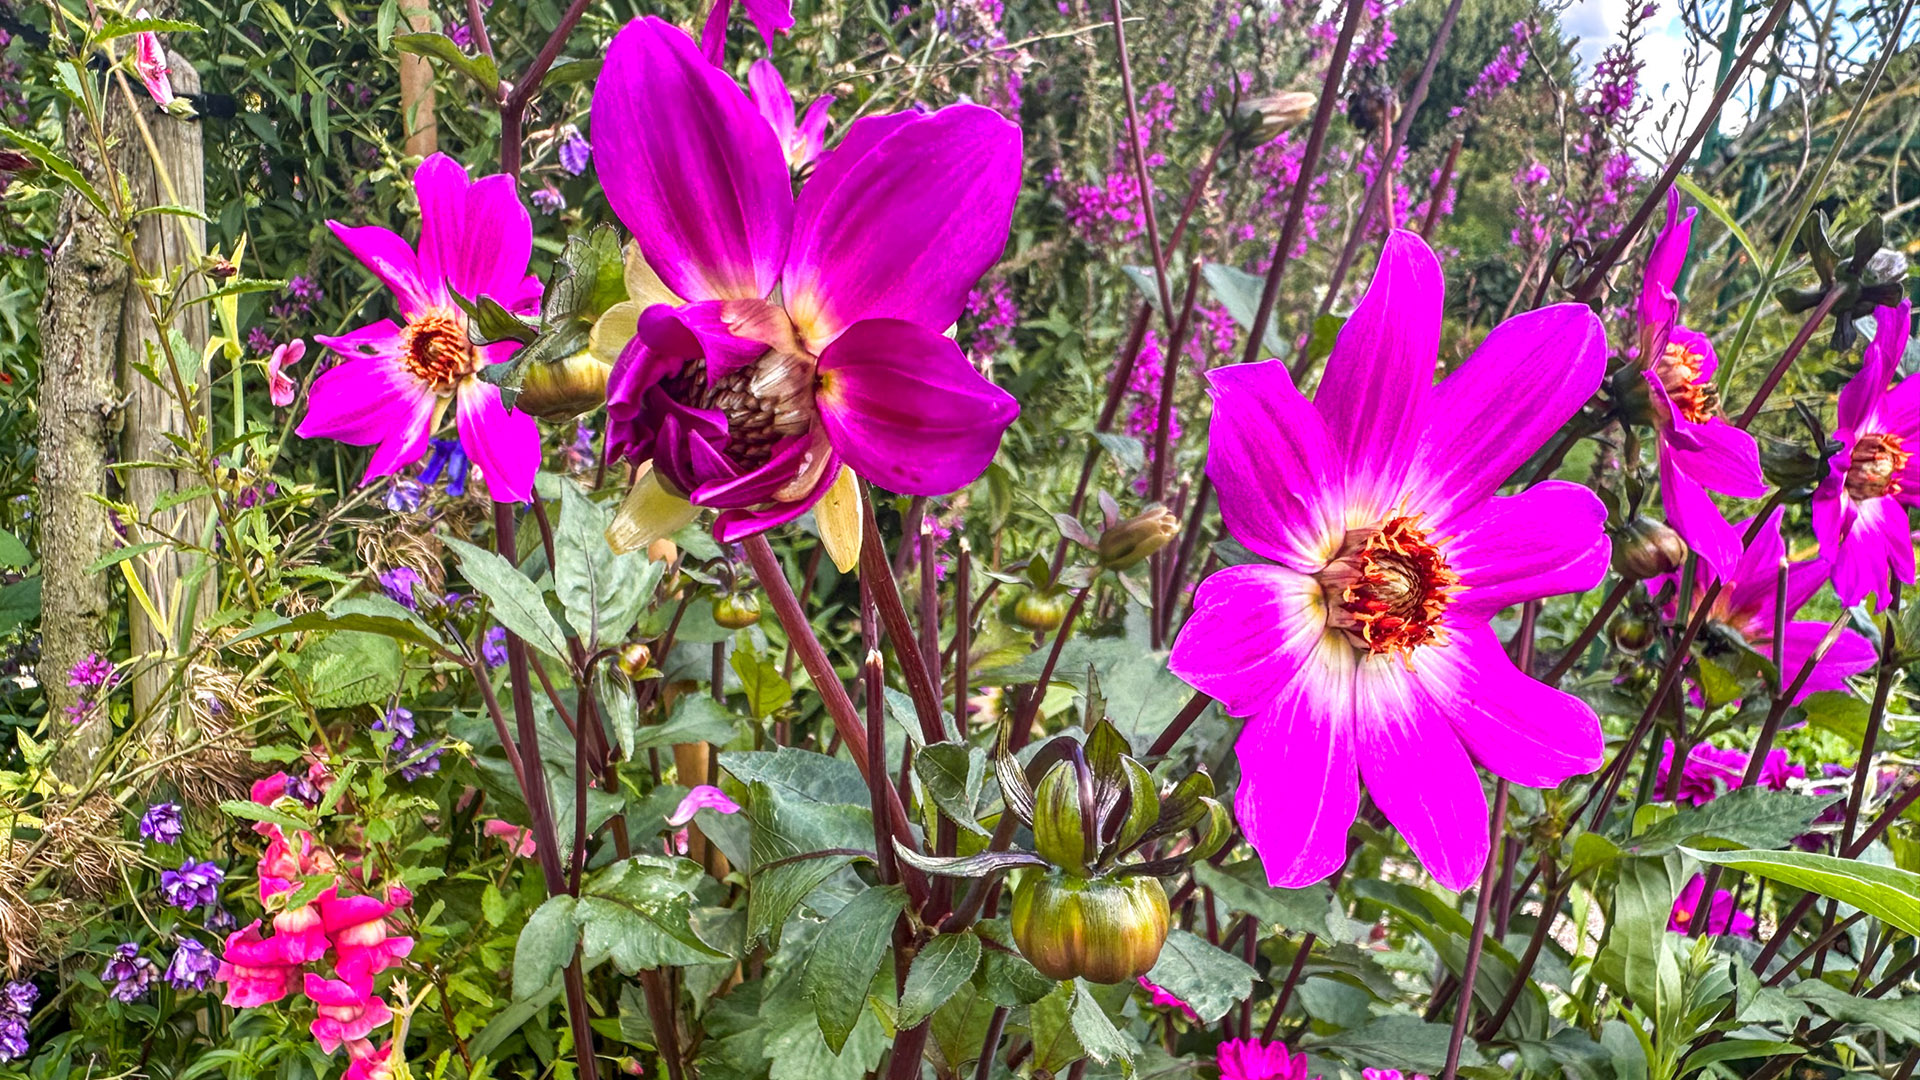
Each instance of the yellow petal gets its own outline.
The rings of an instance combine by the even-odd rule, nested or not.
[[[637,334],[637,319],[645,309],[641,304],[630,301],[624,301],[614,305],[602,314],[589,331],[589,350],[593,356],[610,365],[616,362],[625,346]]]
[[[607,542],[616,554],[645,549],[658,540],[669,536],[695,519],[698,510],[685,499],[671,493],[662,486],[648,463],[637,477],[606,531]]]
[[[679,306],[686,302],[668,288],[646,260],[637,243],[630,243],[626,249],[624,279],[629,300],[640,305],[640,310],[661,303]]]
[[[860,491],[854,471],[843,465],[838,477],[813,509],[818,531],[827,553],[841,573],[849,572],[858,562],[862,543],[862,507]]]

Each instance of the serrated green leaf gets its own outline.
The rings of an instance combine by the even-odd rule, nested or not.
[[[447,536],[443,541],[459,556],[462,574],[473,588],[491,602],[495,619],[530,645],[557,659],[565,659],[568,655],[565,636],[549,611],[537,586],[502,556],[455,537]]]
[[[518,937],[513,960],[513,992],[516,998],[527,998],[538,992],[571,962],[580,939],[580,929],[575,920],[576,898],[564,894],[548,898],[529,918]]]
[[[870,888],[857,895],[827,922],[808,953],[802,987],[814,1006],[820,1029],[829,1047],[838,1055],[865,1010],[868,986],[890,948],[893,925],[905,906],[905,895],[896,885]]]
[[[466,55],[448,36],[436,33],[411,33],[396,36],[391,40],[398,50],[442,61],[464,74],[490,94],[497,94],[499,87],[498,68],[491,57]]]
[[[902,1029],[916,1027],[971,978],[979,963],[981,952],[980,940],[973,933],[940,934],[930,940],[914,958],[900,999],[897,1024]]]
[[[1920,875],[1888,866],[1882,866],[1833,856],[1795,851],[1734,851],[1712,852],[1682,847],[1684,853],[1700,861],[1720,865],[1841,900],[1910,934],[1920,935]]]
[[[1148,980],[1164,988],[1185,1002],[1207,1023],[1215,1022],[1233,1005],[1244,1000],[1251,994],[1256,972],[1243,961],[1187,931],[1176,928],[1170,931],[1157,962],[1147,976]]]

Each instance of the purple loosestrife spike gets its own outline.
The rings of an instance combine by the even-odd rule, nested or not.
[[[541,455],[539,430],[531,415],[504,407],[498,388],[477,377],[483,366],[507,361],[520,346],[515,340],[475,346],[468,339],[466,314],[453,298],[489,298],[516,315],[536,313],[543,287],[526,269],[531,255],[532,220],[518,198],[512,178],[496,175],[473,181],[462,166],[442,153],[422,162],[412,178],[421,207],[421,235],[416,249],[385,228],[328,223],[342,243],[392,290],[405,324],[382,320],[338,336],[315,338],[338,355],[341,361],[314,380],[298,434],[375,448],[364,479],[393,475],[420,458],[451,405],[461,448],[482,468],[495,501],[518,502],[528,500]]]
[[[1780,530],[1783,510],[1776,508],[1751,543],[1739,556],[1712,605],[1710,618],[1741,635],[1750,646],[1764,655],[1771,655],[1774,640],[1778,572],[1788,553]],[[1831,567],[1824,557],[1789,563],[1786,593],[1786,636],[1782,652],[1787,680],[1793,679],[1817,649],[1830,628],[1826,620],[1791,620],[1831,577]],[[1797,704],[1816,691],[1845,691],[1847,677],[1871,668],[1877,660],[1873,645],[1851,628],[1839,630],[1837,638],[1814,669],[1793,703]],[[1690,615],[1718,575],[1704,567],[1694,582],[1695,594],[1684,606]],[[1644,582],[1650,593],[1656,596],[1670,583],[1678,587],[1678,572]],[[1732,526],[1737,535],[1744,535],[1751,522],[1750,518]]]
[[[112,680],[114,673],[114,664],[97,653],[90,653],[71,669],[68,680],[68,687],[97,687],[106,685]]]
[[[858,120],[794,198],[786,148],[736,82],[704,61],[686,34],[654,17],[628,23],[611,45],[592,105],[597,170],[612,207],[639,240],[645,262],[673,301],[648,307],[609,378],[609,455],[652,465],[630,495],[623,516],[679,526],[696,506],[718,509],[715,536],[730,543],[785,523],[816,506],[841,479],[843,466],[896,493],[939,496],[970,484],[988,465],[1019,405],[976,370],[945,332],[963,313],[969,292],[1004,249],[1020,180],[1020,132],[986,107],[965,104]],[[625,544],[642,546],[672,530],[617,523]]]
[[[1489,623],[1494,615],[1526,600],[1588,590],[1604,577],[1609,554],[1602,502],[1583,486],[1553,480],[1514,496],[1492,496],[1593,395],[1605,371],[1607,350],[1600,320],[1578,304],[1541,308],[1499,325],[1465,363],[1434,385],[1445,286],[1438,261],[1419,236],[1401,230],[1389,237],[1367,294],[1339,334],[1314,400],[1303,398],[1280,361],[1217,368],[1208,374],[1214,399],[1208,467],[1229,533],[1269,562],[1228,567],[1202,582],[1169,664],[1177,675],[1247,721],[1236,747],[1242,773],[1235,813],[1275,886],[1299,887],[1324,878],[1342,864],[1363,778],[1371,797],[1440,884],[1459,891],[1475,880],[1489,852],[1488,810],[1476,764],[1513,783],[1549,788],[1600,763],[1603,744],[1598,718],[1585,702],[1539,683],[1516,669]]]

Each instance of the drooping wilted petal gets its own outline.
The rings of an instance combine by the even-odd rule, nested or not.
[[[766,297],[778,279],[792,227],[793,204],[786,160],[772,131],[734,81],[705,60],[684,32],[652,16],[629,23],[613,40],[596,88],[591,111],[593,153],[602,185],[618,217],[630,228],[654,271],[673,293],[691,300]]]

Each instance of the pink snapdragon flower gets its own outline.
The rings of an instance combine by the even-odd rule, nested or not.
[[[973,482],[990,462],[1019,405],[977,371],[945,332],[961,316],[969,290],[1002,253],[1020,180],[1020,130],[991,110],[974,105],[863,118],[813,171],[795,202],[785,148],[733,79],[704,61],[684,32],[651,16],[628,23],[610,47],[592,102],[592,143],[602,186],[670,301],[648,306],[609,377],[609,454],[652,465],[644,479],[670,506],[718,508],[715,537],[730,543],[791,520],[813,507],[840,478],[843,464],[897,493],[943,495]]]
[[[791,169],[798,171],[813,163],[822,154],[832,96],[826,95],[814,100],[797,124],[794,99],[778,70],[770,60],[762,58],[749,67],[748,81],[752,99],[758,111],[772,128]]]
[[[157,105],[166,108],[174,101],[175,95],[171,86],[168,63],[164,47],[155,33],[148,30],[135,34],[134,68],[144,87]],[[144,7],[135,13],[136,20],[144,20],[153,17]]]
[[[512,854],[522,858],[532,858],[537,852],[538,848],[531,829],[498,819],[486,821],[482,827],[485,834],[503,839]]]
[[[297,385],[292,378],[285,374],[286,369],[298,364],[304,357],[306,346],[304,339],[296,338],[290,342],[276,346],[266,364],[270,401],[277,407],[285,407],[292,404],[297,393]]]
[[[1138,977],[1137,981],[1142,990],[1149,994],[1151,1007],[1169,1009],[1178,1012],[1190,1023],[1199,1024],[1201,1019],[1188,1003],[1163,987],[1150,981],[1145,975]]]
[[[1492,331],[1470,359],[1435,386],[1445,283],[1436,257],[1418,235],[1398,230],[1387,240],[1373,282],[1339,334],[1313,401],[1304,399],[1280,361],[1228,366],[1208,373],[1214,403],[1207,473],[1217,487],[1227,531],[1266,562],[1229,567],[1204,580],[1169,661],[1173,672],[1247,722],[1235,746],[1242,772],[1235,813],[1275,886],[1298,887],[1320,880],[1342,865],[1363,778],[1371,797],[1441,884],[1457,891],[1474,881],[1489,851],[1488,809],[1476,763],[1514,783],[1545,788],[1596,767],[1602,756],[1602,730],[1591,707],[1518,671],[1489,623],[1495,614],[1523,601],[1592,588],[1605,574],[1609,551],[1601,502],[1581,485],[1553,480],[1504,498],[1494,492],[1595,393],[1606,366],[1604,332],[1594,314],[1578,304],[1556,305],[1515,317]]]
[[[412,900],[404,889],[393,889],[387,900],[367,895],[328,898],[324,894],[318,902],[328,939],[335,951],[335,968],[348,980],[365,979],[397,965],[412,950],[413,938],[392,935],[388,916]]]
[[[291,963],[299,964],[318,960],[325,955],[329,943],[320,908],[317,903],[289,909],[273,916],[272,924],[283,955]],[[320,902],[324,902],[332,897],[334,891],[330,889],[320,895]]]
[[[463,450],[485,471],[491,496],[498,502],[527,501],[541,459],[539,430],[531,415],[503,407],[499,388],[478,378],[481,368],[508,360],[520,346],[511,340],[476,347],[468,339],[468,317],[452,297],[491,298],[513,314],[537,313],[542,285],[527,270],[532,241],[531,217],[516,195],[513,178],[499,174],[472,181],[464,168],[445,154],[434,154],[421,164],[412,178],[422,211],[418,252],[393,232],[377,226],[349,227],[333,220],[328,223],[341,242],[393,291],[405,325],[384,319],[336,337],[315,336],[343,360],[313,381],[306,414],[296,432],[303,437],[327,437],[353,445],[376,447],[363,482],[394,474],[423,457],[450,404]]]
[[[229,936],[215,979],[228,985],[222,1002],[233,1007],[258,1007],[284,998],[289,992],[291,979],[300,962],[288,960],[278,939],[263,939],[259,933],[260,922],[255,922]]]
[[[1290,1055],[1284,1043],[1249,1039],[1236,1039],[1222,1042],[1215,1053],[1222,1080],[1308,1080],[1306,1055],[1302,1053]]]
[[[398,1063],[395,1058],[393,1045],[390,1041],[375,1049],[368,1043],[348,1044],[351,1061],[341,1080],[390,1080],[395,1075]]]
[[[1911,330],[1911,300],[1903,300],[1897,308],[1880,307],[1875,310],[1876,334],[1865,350],[1861,371],[1839,392],[1837,426],[1832,437],[1842,445],[1829,460],[1829,473],[1816,490],[1813,502],[1813,524],[1822,557],[1831,563],[1834,588],[1842,603],[1850,606],[1876,594],[1883,602],[1890,592],[1889,578],[1911,585],[1915,580],[1915,562],[1908,508],[1920,504],[1920,464],[1909,463],[1914,451],[1920,448],[1920,376],[1909,377],[1894,385]]]
[[[365,1040],[373,1030],[388,1023],[393,1017],[386,1003],[373,993],[370,982],[355,984],[307,973],[304,977],[304,993],[317,1007],[317,1016],[310,1026],[310,1031],[323,1051],[332,1053],[345,1044]]]
[[[1707,493],[1709,489],[1737,498],[1759,498],[1766,490],[1755,439],[1721,417],[1714,379],[1718,361],[1710,340],[1679,323],[1679,301],[1673,290],[1686,261],[1695,208],[1680,214],[1678,190],[1668,191],[1667,220],[1648,257],[1642,290],[1637,305],[1639,320],[1638,361],[1647,384],[1657,448],[1663,505],[1668,522],[1715,573],[1727,574],[1741,555],[1740,532],[1728,523]]]
[[[1788,555],[1781,531],[1783,508],[1776,508],[1735,565],[1723,588],[1714,599],[1710,618],[1740,634],[1753,649],[1768,657],[1773,654],[1778,570]],[[1823,558],[1789,563],[1787,576],[1785,640],[1782,648],[1783,679],[1790,683],[1816,651],[1830,629],[1827,622],[1819,620],[1792,621],[1792,617],[1830,580],[1830,566]],[[1877,656],[1871,643],[1853,629],[1842,628],[1833,644],[1815,666],[1793,704],[1816,692],[1846,690],[1846,678],[1874,666]],[[1692,614],[1717,575],[1705,571],[1695,578],[1695,595],[1685,606]],[[1677,573],[1647,580],[1646,587],[1656,594],[1681,576]],[[1744,535],[1751,522],[1750,518],[1733,527],[1738,535]]]
[[[1716,934],[1730,934],[1743,937],[1753,937],[1755,923],[1751,915],[1735,908],[1734,897],[1728,890],[1720,889],[1715,892],[1707,913],[1707,931]],[[1668,931],[1676,933],[1690,933],[1699,914],[1705,888],[1704,876],[1696,873],[1676,898],[1670,916]]]
[[[735,814],[741,809],[738,804],[717,787],[702,784],[693,787],[681,801],[667,820],[668,825],[675,828],[683,827],[692,821],[696,813],[703,809],[711,809],[722,814]]]

